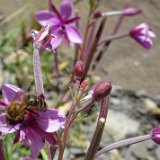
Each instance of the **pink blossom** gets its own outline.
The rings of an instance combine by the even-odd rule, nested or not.
[[[151,30],[148,24],[144,23],[141,24],[134,28],[130,30],[129,35],[141,45],[145,48],[148,49],[150,49],[153,45],[152,38],[155,38],[156,37],[155,33]]]
[[[8,105],[14,101],[20,104],[22,103],[22,99],[25,94],[25,92],[21,89],[15,86],[8,84],[3,84],[2,87],[2,92],[3,98],[1,101],[0,105],[0,109],[5,110],[3,111],[5,112],[0,115],[0,131],[1,131],[3,135],[17,131],[16,138],[15,136],[14,143],[15,143],[19,141],[22,141],[25,145],[31,149],[32,157],[33,160],[36,159],[41,149],[43,148],[44,144],[44,139],[46,140],[55,147],[56,147],[56,141],[52,134],[52,132],[54,132],[58,130],[65,122],[65,116],[60,113],[56,110],[52,109],[49,109],[49,108],[45,111],[32,110],[32,112],[26,110],[23,121],[13,125],[14,124],[9,124],[6,117],[6,112]]]
[[[73,6],[71,0],[64,0],[60,6],[60,12],[59,12],[51,1],[52,0],[47,0],[49,1],[49,5],[50,11],[45,10],[36,12],[36,18],[38,21],[42,26],[50,25],[51,27],[51,33],[55,35],[56,35],[56,37],[55,39],[51,39],[51,43],[52,49],[53,50],[59,46],[64,36],[64,38],[66,43],[68,46],[70,42],[77,43],[81,43],[82,41],[81,34],[77,27],[71,24],[79,20],[79,17],[75,17],[71,18],[72,14],[72,10]]]

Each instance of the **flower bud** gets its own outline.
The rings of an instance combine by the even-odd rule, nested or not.
[[[84,90],[87,86],[88,85],[88,81],[86,80],[84,80],[81,84],[79,89],[82,91],[84,91]]]
[[[81,77],[82,77],[85,69],[84,67],[84,63],[80,60],[78,61],[77,61],[74,67],[74,72],[76,76]]]
[[[125,8],[127,9],[123,9],[122,12],[124,16],[133,16],[142,12],[143,11],[139,8]]]
[[[98,86],[95,86],[95,89],[94,89],[92,97],[94,101],[98,101],[104,98],[104,97],[109,95],[111,91],[112,87],[111,83],[109,82],[102,82],[96,85]]]
[[[152,129],[150,133],[151,137],[151,138],[155,143],[160,144],[160,125],[158,125],[158,126]]]
[[[103,14],[99,11],[96,11],[93,16],[93,18],[95,18],[96,19],[101,17],[102,15]]]

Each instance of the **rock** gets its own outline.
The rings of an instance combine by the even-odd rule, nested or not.
[[[117,112],[116,110],[116,112],[112,110],[109,110],[107,119],[106,124],[104,130],[104,135],[105,135],[109,134],[115,141],[125,138],[127,134],[134,134],[138,133],[138,131],[139,127],[140,127],[138,122],[132,119],[128,116],[122,112]]]
[[[144,100],[144,105],[145,109],[147,112],[151,112],[156,109],[157,109],[157,105],[153,100],[146,98]]]
[[[120,105],[120,99],[119,98],[111,97],[110,99],[110,103],[117,106]]]
[[[160,147],[158,147],[155,151],[155,153],[158,160],[160,157]]]
[[[137,160],[138,159],[153,160],[152,157],[148,151],[144,144],[144,142],[142,142],[131,146],[130,148],[132,153],[136,158],[137,156]]]

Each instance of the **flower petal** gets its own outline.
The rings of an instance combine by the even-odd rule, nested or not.
[[[28,126],[26,130],[25,131],[26,135],[26,139],[24,139],[22,140],[25,145],[31,149],[32,157],[33,160],[36,160],[37,156],[38,156],[40,151],[43,147],[44,146],[44,142],[41,136],[35,131],[34,130],[33,128]]]
[[[24,95],[24,91],[21,89],[13,85],[9,84],[3,84],[2,86],[2,90],[3,98],[6,104],[8,104],[14,100],[16,100],[20,101],[21,100],[21,96]]]
[[[52,109],[47,109],[47,111],[45,112],[39,112],[39,117],[37,119],[38,126],[43,130],[47,132],[54,132],[58,130],[63,124],[64,126],[65,120],[66,119],[64,115],[60,113],[56,110]]]
[[[4,100],[2,99],[0,99],[0,109],[1,109],[5,110],[7,106]]]
[[[54,4],[53,5],[52,0],[48,0],[49,10],[54,13],[56,17],[60,20],[62,20],[61,14],[59,12],[56,8]]]
[[[40,12],[36,12],[35,16],[38,22],[43,26],[50,25],[51,26],[56,25],[61,22],[59,20],[59,19],[52,14],[54,13],[47,11],[38,11]]]
[[[82,37],[80,31],[77,29],[78,28],[73,26],[67,25],[65,27],[67,35],[70,41],[74,43],[82,43]]]
[[[15,132],[18,128],[18,126],[9,125],[7,122],[6,118],[6,114],[4,113],[0,115],[0,131],[5,134]]]
[[[34,132],[35,130],[37,134],[38,132],[39,136],[40,134],[42,138],[46,139],[49,143],[53,145],[54,148],[57,144],[56,140],[51,133],[46,132],[39,128],[37,125],[33,124],[32,123],[32,127],[34,128]]]
[[[57,38],[52,38],[50,43],[52,47],[52,50],[54,50],[61,44],[62,40],[63,37],[61,36],[63,36],[61,32],[61,30],[57,29],[56,30],[52,30],[52,35],[53,33],[56,37]]]
[[[72,14],[72,10],[73,6],[71,0],[64,0],[61,4],[60,9],[62,16],[66,19],[68,19]]]

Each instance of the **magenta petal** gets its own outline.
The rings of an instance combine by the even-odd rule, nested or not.
[[[62,35],[59,33],[54,33],[56,32],[52,33],[56,36],[56,38],[52,38],[50,43],[52,47],[52,50],[54,50],[61,44],[62,40]]]
[[[6,114],[4,113],[5,114],[1,114],[0,117],[0,132],[4,133],[5,134],[15,132],[18,128],[17,127],[19,126],[13,126],[8,124],[6,120]]]
[[[64,0],[61,4],[60,9],[62,16],[66,19],[68,19],[72,14],[72,6],[73,8],[71,0]]]
[[[41,134],[41,137],[45,139],[51,144],[54,146],[58,143],[56,141],[52,134],[44,131],[38,127],[36,126],[38,125],[33,125],[34,131],[36,131],[40,136]]]
[[[2,90],[3,98],[6,104],[8,104],[14,100],[19,100],[20,101],[21,100],[21,96],[24,95],[24,91],[21,89],[13,85],[7,84],[3,84],[2,86]]]
[[[58,19],[62,20],[61,14],[59,12],[56,8],[54,4],[53,5],[52,0],[48,0],[49,10],[55,14],[55,15]]]
[[[0,99],[0,109],[1,109],[5,110],[7,106],[3,99]]]
[[[19,129],[14,139],[14,144],[18,142],[18,141],[22,141],[26,138],[26,134],[25,129],[23,125],[21,125],[20,124]]]
[[[54,17],[53,13],[48,11],[38,11],[40,12],[36,12],[35,16],[39,23],[43,26],[45,26],[49,24],[51,26],[56,25],[60,22],[58,18]]]
[[[39,112],[39,117],[37,118],[38,126],[43,130],[47,132],[54,132],[58,130],[62,125],[64,125],[66,117],[65,119],[65,116],[56,110],[52,109],[47,109],[47,111],[45,112]]]
[[[67,35],[70,41],[74,43],[82,43],[82,37],[80,31],[77,29],[78,28],[73,26],[67,25],[65,27]]]
[[[32,157],[33,160],[36,160],[37,156],[38,156],[41,149],[43,148],[44,144],[42,137],[35,131],[34,130],[33,128],[29,127],[27,127],[26,132],[26,139],[23,139],[23,143],[28,147],[31,149]]]

